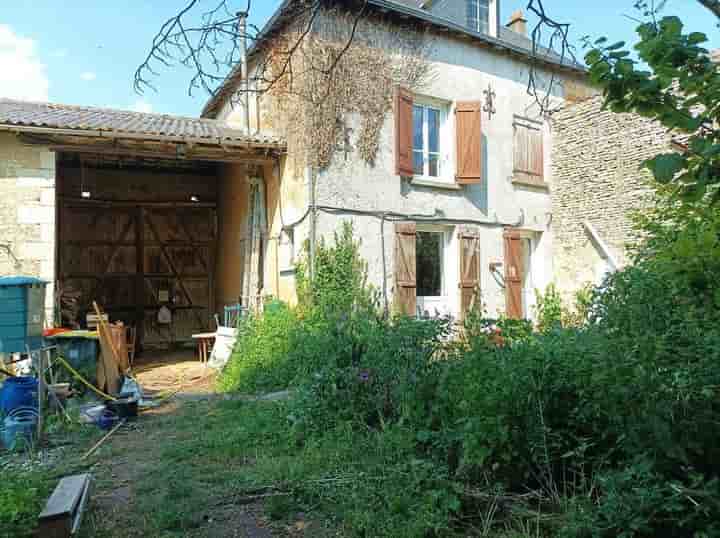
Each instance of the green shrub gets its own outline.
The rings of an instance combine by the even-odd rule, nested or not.
[[[290,360],[291,336],[297,325],[298,319],[295,312],[282,303],[278,303],[272,308],[268,308],[261,314],[252,316],[240,323],[238,340],[230,360],[218,379],[218,386],[222,391],[258,392],[285,388],[297,374],[297,365]]]
[[[544,333],[559,328],[563,325],[563,318],[564,310],[560,294],[554,284],[549,284],[543,294],[537,290],[535,291],[536,297],[536,304],[535,306],[537,319],[536,323],[539,332]]]
[[[3,470],[2,475],[2,487],[0,487],[0,538],[16,538],[33,536],[33,531],[36,525],[37,518],[48,495],[50,487],[39,472],[35,472]]]

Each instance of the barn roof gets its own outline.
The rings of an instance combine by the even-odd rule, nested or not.
[[[279,149],[285,146],[283,139],[260,133],[250,134],[217,120],[185,117],[165,114],[147,113],[113,109],[48,103],[22,101],[9,99],[0,99],[0,130],[17,130],[42,132],[48,134],[63,134],[115,138],[184,142],[192,142],[208,145],[253,147]]]

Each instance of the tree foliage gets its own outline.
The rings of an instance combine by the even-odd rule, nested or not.
[[[643,163],[660,184],[669,184],[685,201],[696,201],[707,198],[715,204],[720,198],[720,132],[717,128],[720,117],[720,73],[707,48],[707,36],[699,32],[687,32],[679,17],[669,16],[658,19],[656,11],[647,11],[648,19],[637,27],[638,41],[634,48],[638,58],[633,57],[625,42],[608,43],[606,38],[596,39],[586,57],[592,81],[600,86],[604,93],[606,107],[615,112],[634,112],[657,121],[669,129],[675,136],[674,148]]]

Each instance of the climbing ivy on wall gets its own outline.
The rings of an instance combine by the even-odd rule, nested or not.
[[[288,45],[298,41],[298,34],[305,25],[302,21],[297,22],[296,31],[287,32],[284,38],[265,51],[266,59],[275,73],[282,69],[291,70],[291,76],[277,77],[278,81],[266,93],[272,106],[267,106],[268,120],[272,128],[286,137],[290,154],[306,156],[294,163],[299,168],[308,165],[321,169],[329,166],[339,146],[344,143],[350,114],[358,114],[360,126],[353,143],[364,163],[374,164],[379,148],[381,131],[392,105],[393,88],[398,85],[420,92],[432,79],[432,66],[427,59],[434,40],[424,31],[412,26],[399,27],[380,17],[368,15],[359,19],[355,28],[355,16],[337,9],[325,10],[313,23],[311,34],[304,39],[300,48],[288,64],[283,51],[288,51]]]

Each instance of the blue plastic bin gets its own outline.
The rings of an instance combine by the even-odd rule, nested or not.
[[[42,339],[45,303],[46,282],[32,277],[0,277],[0,353],[6,354],[10,353],[25,352],[27,347],[34,349],[40,348],[42,344]]]

